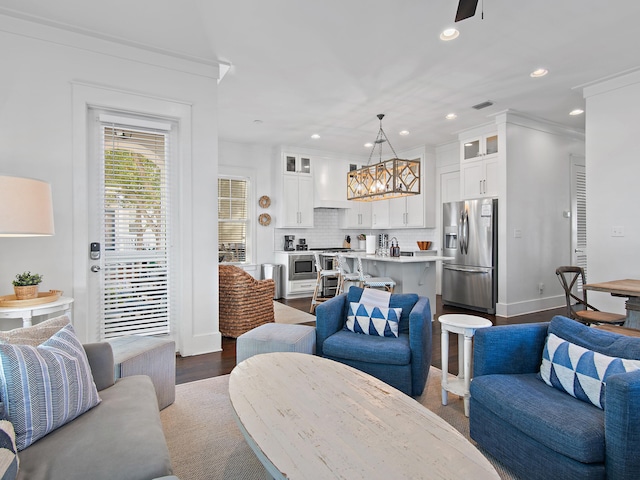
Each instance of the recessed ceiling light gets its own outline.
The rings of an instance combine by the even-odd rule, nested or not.
[[[313,139],[319,139],[320,137],[320,135],[318,134],[312,134],[311,137]]]
[[[411,133],[407,130],[403,130],[399,132],[399,135],[404,136],[406,136],[410,134]]]
[[[262,124],[263,122],[262,120],[258,119],[257,119],[252,122],[255,124]]]
[[[450,113],[445,116],[445,118],[448,120],[452,120],[457,118],[457,115],[454,113]]]
[[[580,115],[584,113],[584,110],[579,108],[577,109],[572,110],[569,114],[573,116]]]
[[[454,39],[458,37],[459,36],[459,32],[457,29],[453,28],[446,28],[440,35],[440,39],[444,41],[449,41]]]
[[[544,76],[548,74],[549,73],[547,69],[541,68],[539,68],[530,73],[530,76],[533,78],[539,78]]]
[[[367,142],[369,143],[365,143],[364,146],[364,147],[369,148],[373,147],[373,143]]]

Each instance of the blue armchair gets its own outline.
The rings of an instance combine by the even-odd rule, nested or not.
[[[475,335],[474,356],[474,375],[470,390],[470,436],[483,448],[523,478],[532,479],[560,478],[565,479],[640,479],[640,370],[609,375],[606,379],[604,393],[604,410],[545,383],[539,375],[545,343],[549,333],[585,349],[613,357],[640,360],[640,339],[619,335],[588,327],[565,317],[556,316],[548,323],[499,326],[478,330]],[[578,391],[578,386],[574,385],[574,393]]]
[[[316,354],[349,365],[377,378],[410,396],[420,396],[424,390],[431,362],[432,338],[432,320],[429,299],[415,294],[391,294],[390,307],[401,307],[402,311],[399,323],[399,338],[380,337],[351,332],[344,328],[347,317],[349,302],[358,302],[363,292],[362,288],[352,286],[347,293],[335,297],[319,305],[316,310]]]

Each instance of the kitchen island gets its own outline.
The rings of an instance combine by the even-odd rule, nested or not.
[[[344,252],[344,258],[351,259],[361,258],[365,274],[375,277],[385,276],[393,279],[397,283],[393,293],[415,293],[429,298],[432,316],[435,314],[436,298],[436,262],[452,260],[453,257],[440,256],[433,254],[423,254],[418,252],[413,256],[403,256],[397,257],[381,256],[359,252]],[[355,264],[351,271],[356,271]]]

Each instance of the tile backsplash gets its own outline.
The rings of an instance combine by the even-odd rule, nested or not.
[[[339,219],[339,209],[316,208],[314,212],[314,228],[308,229],[290,229],[278,228],[274,229],[274,244],[277,250],[282,250],[284,241],[284,235],[295,235],[295,245],[300,238],[304,238],[309,248],[342,247],[346,235],[351,236],[351,248],[358,248],[357,238],[358,234],[376,234],[385,233],[389,235],[389,241],[393,237],[397,238],[400,247],[404,250],[418,250],[417,241],[433,241],[432,249],[438,249],[441,243],[435,238],[437,229],[388,229],[384,230],[374,229],[364,229],[360,231],[340,228]]]

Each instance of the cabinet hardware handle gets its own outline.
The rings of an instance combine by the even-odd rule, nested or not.
[[[483,193],[482,188],[482,180],[480,180],[479,183],[479,193],[481,194]]]

